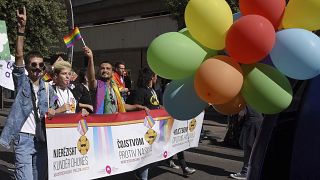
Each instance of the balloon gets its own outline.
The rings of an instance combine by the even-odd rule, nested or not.
[[[235,98],[228,102],[224,104],[219,105],[215,105],[213,106],[216,111],[224,115],[233,115],[238,113],[244,108],[246,104],[241,94],[238,94]]]
[[[318,30],[320,29],[320,1],[318,0],[290,0],[286,8],[282,22],[284,28],[301,28],[306,29],[311,31]]]
[[[276,34],[276,43],[273,49],[270,54],[273,63],[278,70],[287,76],[296,79],[303,80],[312,78],[316,76],[320,73],[320,40],[318,36],[311,32],[303,29],[288,29],[280,31]]]
[[[206,47],[202,45],[202,44],[192,37],[187,28],[183,28],[183,29],[179,31],[181,33],[189,38],[195,42],[207,52],[207,54],[205,58],[205,59],[209,59],[207,58],[215,56],[219,53],[217,51]]]
[[[225,37],[228,30],[233,23],[233,19],[231,10],[229,6],[225,0],[190,0],[187,5],[185,11],[185,19],[186,25],[192,36],[198,41],[205,46],[213,49],[222,50],[225,46]]]
[[[236,12],[238,13],[234,13],[233,16],[233,22],[237,20],[242,16],[241,12]]]
[[[211,58],[203,62],[197,71],[195,77],[195,84],[194,84],[196,92],[202,100],[212,104],[222,104],[226,103],[234,98],[240,91],[243,81],[242,71],[240,65],[231,58],[227,56],[216,56],[213,58]]]
[[[286,4],[286,0],[240,0],[239,3],[240,9],[243,15],[247,15],[252,14],[260,15],[266,18],[273,24],[274,28],[275,29],[279,29],[278,28],[281,23]]]
[[[169,79],[181,79],[190,76],[195,73],[195,72],[205,58],[208,53],[200,47],[197,43],[193,41],[189,38],[177,32],[170,32],[161,35],[152,41],[147,51],[147,60],[149,65],[152,70],[160,76]]]
[[[247,15],[240,18],[232,25],[227,34],[226,41],[226,50],[231,57],[237,61],[244,64],[251,64],[257,62],[269,54],[273,47],[275,42],[275,32],[273,27],[271,23],[265,18],[261,16],[257,15]]]
[[[242,68],[244,72],[244,81],[241,93],[247,104],[257,111],[262,113],[269,114],[275,114],[280,112],[287,108],[290,104],[292,100],[292,89],[290,83],[287,78],[274,68],[265,64],[258,63],[254,65],[243,65]]]
[[[188,120],[195,117],[201,113],[205,108],[208,104],[200,99],[197,95],[194,89],[194,77],[192,76],[181,80],[177,80],[171,81],[169,85],[166,88],[164,92],[163,98],[164,106],[167,111],[170,115],[176,119],[181,120]]]

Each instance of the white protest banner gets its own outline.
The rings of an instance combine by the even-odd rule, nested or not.
[[[131,112],[108,115],[91,115],[82,118],[81,114],[74,114],[58,115],[51,119],[46,119],[48,158],[49,180],[64,180],[93,179],[128,172],[148,164],[166,159],[181,151],[185,150],[191,147],[197,147],[203,120],[204,112],[193,119],[182,121],[172,119],[164,109],[150,111],[151,120],[147,115],[145,111]]]
[[[14,90],[14,85],[12,77],[12,72],[14,60],[14,56],[11,55],[11,60],[0,60],[0,86],[7,88],[7,89]]]

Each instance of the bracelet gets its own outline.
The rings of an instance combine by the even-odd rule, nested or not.
[[[19,36],[25,36],[25,35],[24,31],[23,33],[18,31],[17,34]]]

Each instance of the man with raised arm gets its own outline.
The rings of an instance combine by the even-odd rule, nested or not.
[[[141,105],[136,104],[134,105],[126,104],[123,100],[120,93],[119,89],[115,82],[112,80],[113,72],[111,63],[104,61],[100,63],[99,70],[99,76],[96,80],[95,73],[94,64],[92,51],[88,47],[84,47],[83,50],[88,59],[88,82],[90,90],[96,91],[96,95],[95,108],[94,112],[97,114],[113,114],[119,112],[123,112],[137,110],[142,110],[147,108]]]
[[[24,54],[23,50],[27,16],[25,6],[22,12],[17,11],[18,26],[17,31],[16,51],[14,68],[12,73],[15,86],[15,91],[16,95],[15,100],[8,115],[5,126],[0,137],[0,144],[7,148],[10,148],[10,144],[13,142],[15,157],[15,171],[14,175],[16,180],[41,180],[46,179],[47,171],[47,151],[45,129],[45,115],[47,111],[50,116],[54,115],[55,111],[49,107],[54,106],[52,100],[55,95],[54,90],[46,83],[41,78],[45,69],[42,55],[37,52],[29,52],[25,59],[25,65],[24,62]],[[28,77],[25,73],[25,68],[28,72]]]

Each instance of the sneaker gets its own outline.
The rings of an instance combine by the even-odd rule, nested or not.
[[[195,173],[196,170],[192,168],[186,167],[183,171],[183,176],[187,177],[188,176],[194,173]]]
[[[179,166],[175,164],[173,160],[170,160],[169,165],[169,167],[175,169],[179,169],[180,167]]]
[[[235,174],[230,174],[230,177],[235,178],[233,179],[246,180],[247,174],[241,173],[237,173]]]

